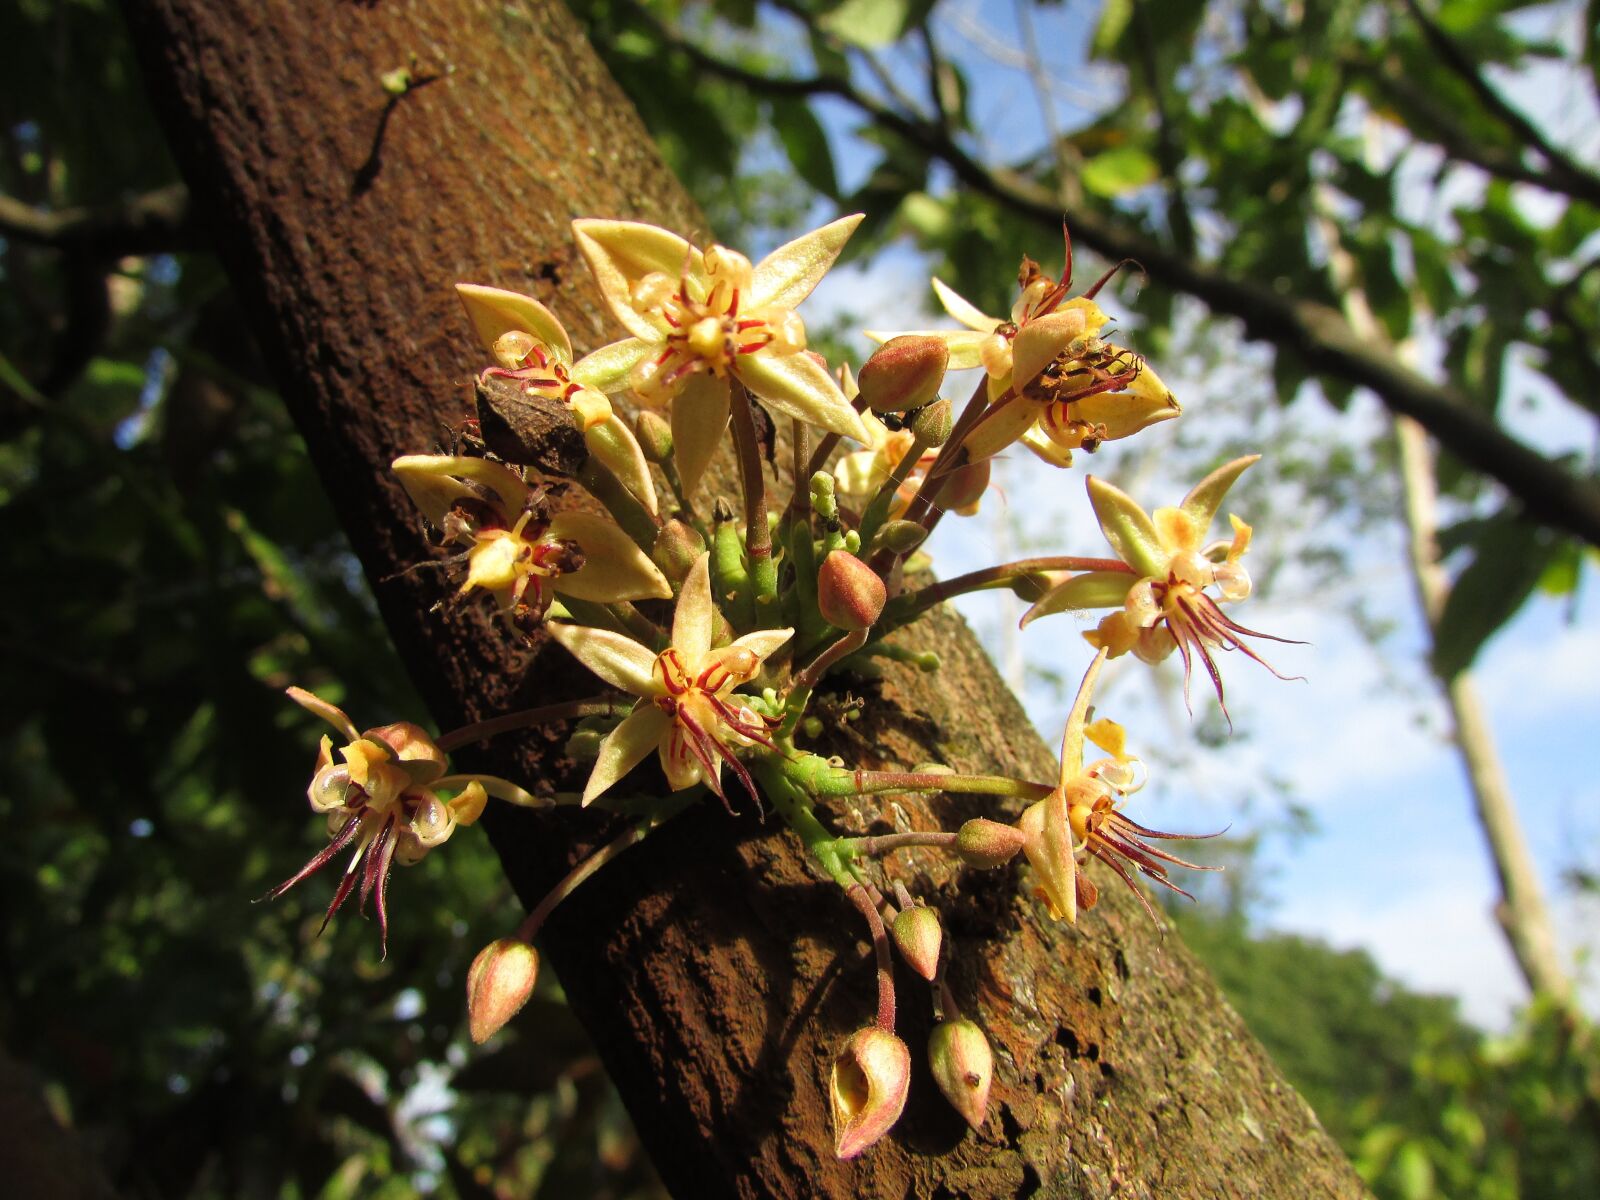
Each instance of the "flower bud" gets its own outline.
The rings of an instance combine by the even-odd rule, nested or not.
[[[974,515],[978,510],[979,504],[990,483],[992,459],[986,458],[976,462],[969,463],[952,472],[940,502],[947,508],[965,516]]]
[[[678,519],[671,519],[664,524],[657,536],[651,552],[652,560],[672,582],[682,583],[695,563],[706,551],[704,539],[692,526]]]
[[[502,938],[488,944],[475,958],[468,972],[468,1011],[470,1037],[480,1045],[497,1032],[524,1006],[531,995],[537,978],[538,954],[532,945],[516,938]]]
[[[884,582],[866,563],[845,551],[835,550],[828,555],[818,573],[817,587],[818,605],[820,613],[832,626],[849,631],[858,631],[870,628],[882,612],[887,596]]]
[[[923,978],[932,981],[936,974],[942,942],[942,929],[936,910],[921,905],[906,908],[897,915],[891,926],[891,934],[903,958]]]
[[[872,549],[887,549],[898,555],[907,554],[916,549],[928,536],[928,530],[918,522],[897,519],[886,522],[879,529],[873,538]]]
[[[929,1039],[929,1064],[935,1080],[949,1102],[974,1129],[980,1129],[984,1121],[993,1072],[993,1061],[990,1047],[982,1030],[969,1019],[939,1022],[934,1028]]]
[[[949,348],[941,338],[924,335],[907,334],[892,338],[878,349],[862,367],[858,375],[859,396],[876,412],[899,412],[920,408],[936,398],[949,361]]]
[[[639,411],[635,426],[637,439],[645,456],[649,461],[660,464],[671,461],[674,445],[669,422],[657,412],[647,409]]]
[[[1013,826],[982,818],[968,820],[958,831],[955,845],[956,853],[967,865],[985,869],[999,867],[1012,859],[1023,847],[1027,839],[1022,831]]]
[[[953,407],[949,400],[941,398],[927,405],[915,413],[908,423],[908,427],[916,439],[928,447],[942,447],[949,438],[953,428]]]
[[[833,1064],[829,1090],[835,1136],[835,1154],[840,1159],[854,1158],[884,1136],[902,1114],[909,1087],[911,1062],[908,1048],[898,1037],[873,1025],[855,1032]]]

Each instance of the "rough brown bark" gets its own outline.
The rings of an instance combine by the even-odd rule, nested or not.
[[[281,0],[223,7],[200,0],[129,1],[129,20],[201,219],[210,226],[373,585],[397,644],[443,727],[588,689],[558,647],[522,653],[478,610],[429,616],[444,583],[430,573],[394,574],[427,554],[417,519],[386,469],[394,455],[426,448],[470,411],[477,354],[449,286],[464,278],[530,291],[555,305],[582,346],[610,336],[565,227],[576,214],[636,217],[703,234],[699,219],[564,9],[467,0],[339,5]],[[1045,924],[1010,875],[969,877],[948,914],[957,948],[953,988],[991,1033],[1000,1067],[991,1117],[981,1136],[970,1136],[921,1071],[907,1116],[890,1139],[853,1164],[832,1159],[825,1092],[829,1056],[874,1010],[869,952],[848,903],[809,870],[797,845],[774,826],[706,806],[679,819],[581,890],[548,924],[543,947],[596,1041],[664,1177],[680,1196],[1359,1195],[1356,1176],[1182,946],[1149,926],[1128,899],[1114,894],[1076,933]],[[893,675],[849,754],[1046,776],[1053,760],[960,621],[942,614],[917,639],[945,658],[938,678]],[[606,829],[598,814],[536,814],[498,813],[490,832],[519,893],[531,900]],[[565,770],[558,735],[531,734],[468,762],[535,780]],[[390,104],[378,75],[417,57],[417,73],[450,73]],[[944,826],[969,810],[951,799],[899,802],[914,827]],[[910,881],[928,895],[951,881],[933,855],[905,856]],[[844,828],[882,823],[882,804],[859,802],[835,813]],[[914,1046],[927,1035],[926,1005],[908,1002],[902,1032]]]

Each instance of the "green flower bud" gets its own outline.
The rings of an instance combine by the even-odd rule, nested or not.
[[[652,560],[672,582],[681,583],[687,576],[690,569],[707,548],[703,537],[693,527],[677,518],[665,522],[658,534],[651,552]]]
[[[647,409],[639,412],[635,424],[635,431],[640,446],[646,458],[651,462],[662,464],[671,460],[674,447],[674,443],[669,422],[659,413]]]
[[[918,441],[929,447],[942,447],[952,432],[954,416],[952,403],[946,399],[939,399],[919,410],[911,418],[907,425]]]
[[[926,539],[928,532],[920,523],[901,519],[889,521],[879,528],[873,539],[872,550],[886,549],[898,555],[910,553]]]

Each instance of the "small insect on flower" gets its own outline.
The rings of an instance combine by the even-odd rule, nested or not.
[[[988,375],[990,406],[964,442],[972,461],[988,458],[1019,440],[1043,460],[1056,466],[1070,466],[1074,449],[1094,450],[1103,442],[1129,437],[1153,424],[1182,414],[1177,400],[1142,356],[1104,340],[1101,335],[1110,319],[1094,299],[1123,263],[1111,269],[1080,296],[1070,297],[1073,247],[1064,227],[1065,265],[1059,281],[1045,272],[1031,258],[1024,258],[1019,271],[1020,294],[1007,319],[987,315],[936,278],[932,285],[947,313],[967,328],[959,331],[920,331],[916,336],[941,338],[949,348],[951,370],[982,366]],[[868,333],[881,341],[895,335]]]

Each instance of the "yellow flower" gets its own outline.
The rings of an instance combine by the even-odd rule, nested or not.
[[[1046,902],[1053,917],[1075,923],[1078,908],[1090,909],[1098,899],[1098,888],[1081,873],[1077,857],[1091,855],[1105,863],[1130,887],[1153,920],[1153,910],[1122,862],[1131,863],[1140,873],[1178,894],[1191,895],[1169,879],[1165,863],[1197,870],[1215,870],[1176,857],[1154,847],[1147,840],[1189,840],[1193,835],[1171,834],[1149,829],[1130,820],[1119,808],[1144,783],[1144,771],[1138,759],[1126,753],[1124,730],[1108,718],[1087,723],[1094,683],[1109,651],[1101,648],[1086,673],[1064,730],[1057,787],[1044,799],[1027,808],[1017,826],[1026,838],[1023,848],[1036,875],[1035,893]],[[1108,756],[1084,765],[1085,739],[1105,751]]]
[[[656,408],[671,403],[675,461],[684,489],[693,491],[720,442],[728,421],[731,382],[737,381],[777,412],[865,442],[861,421],[819,358],[806,352],[805,325],[794,310],[823,277],[862,218],[859,214],[842,218],[785,244],[754,266],[744,255],[716,244],[702,251],[674,233],[643,223],[588,219],[573,222],[576,238],[610,308],[633,337],[597,350],[573,367],[591,386],[610,393],[629,387],[642,403]]]
[[[420,727],[404,721],[360,732],[341,709],[300,688],[287,689],[290,698],[334,727],[346,740],[335,761],[332,738],[322,737],[307,795],[313,811],[327,816],[330,843],[292,876],[266,895],[275,899],[353,845],[352,857],[324,917],[324,927],[359,883],[361,907],[373,898],[386,947],[388,878],[394,864],[411,865],[448,839],[458,825],[470,825],[479,818],[490,795],[526,806],[540,807],[540,801],[512,783],[487,775],[445,775],[445,755]]]
[[[988,375],[991,406],[964,443],[972,460],[990,457],[1019,439],[1041,459],[1058,466],[1071,465],[1073,449],[1095,450],[1104,441],[1117,440],[1181,414],[1179,403],[1141,356],[1099,338],[1109,319],[1093,298],[1109,275],[1078,297],[1069,298],[1072,255],[1068,238],[1064,275],[1059,281],[1044,273],[1032,259],[1024,258],[1019,274],[1020,294],[1007,320],[987,315],[935,277],[933,287],[947,313],[967,328],[960,331],[921,331],[919,335],[938,337],[950,348],[950,370],[982,366]],[[896,335],[869,333],[881,341]]]
[[[542,620],[554,594],[601,602],[671,598],[671,586],[656,565],[607,517],[568,511],[549,516],[541,492],[502,464],[469,456],[407,455],[392,465],[411,498],[449,543],[465,544],[467,569],[459,595],[480,587],[490,593],[511,625],[525,633]]]
[[[670,787],[678,791],[702,782],[726,802],[719,773],[726,763],[754,799],[756,793],[754,781],[734,751],[750,744],[774,749],[767,720],[751,709],[735,689],[757,677],[764,660],[791,638],[793,629],[755,631],[722,648],[711,648],[715,614],[709,574],[709,554],[701,554],[685,579],[675,610],[669,647],[660,652],[613,631],[571,624],[551,623],[550,634],[604,681],[642,699],[602,743],[582,798],[585,805],[608,789],[656,748]]]
[[[1217,600],[1234,601],[1249,597],[1252,582],[1241,560],[1249,545],[1252,527],[1230,515],[1233,534],[1230,542],[1205,545],[1206,533],[1230,486],[1260,457],[1252,455],[1225,463],[1194,487],[1178,507],[1159,508],[1150,515],[1122,491],[1092,476],[1086,481],[1090,499],[1107,541],[1131,571],[1094,571],[1074,575],[1052,588],[1023,617],[1022,624],[1059,611],[1117,606],[1085,639],[1114,658],[1130,651],[1152,665],[1178,649],[1185,663],[1185,696],[1194,660],[1197,656],[1213,682],[1220,703],[1224,688],[1212,654],[1213,649],[1238,650],[1273,670],[1243,638],[1261,637],[1280,642],[1293,641],[1241,627],[1224,614]]]
[[[557,318],[538,300],[516,292],[460,282],[455,288],[482,344],[494,356],[497,364],[483,373],[518,381],[526,393],[540,395],[567,405],[588,449],[653,515],[658,511],[655,487],[645,458],[632,430],[613,410],[608,398],[588,381],[584,368],[573,364],[570,340]]]

